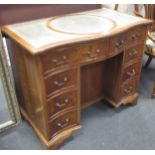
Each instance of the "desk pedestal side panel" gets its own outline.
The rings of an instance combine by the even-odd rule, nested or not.
[[[108,38],[104,38],[87,42],[73,44],[66,47],[59,47],[49,50],[48,50],[36,55],[32,55],[20,45],[13,40],[11,40],[13,49],[11,57],[16,86],[16,89],[23,116],[28,120],[46,147],[52,149],[57,148],[64,140],[70,136],[72,132],[80,128],[80,109],[85,107],[102,99],[106,100],[115,107],[118,107],[122,104],[135,104],[138,96],[137,89],[143,59],[143,55],[146,37],[147,24],[146,26],[137,26],[136,27],[117,34]]]

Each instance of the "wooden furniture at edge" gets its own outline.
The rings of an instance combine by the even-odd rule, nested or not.
[[[151,62],[154,57],[155,59],[155,5],[153,4],[145,4],[141,5],[135,4],[135,13],[138,17],[139,16],[149,19],[154,21],[153,22],[149,29],[148,34],[148,38],[146,44],[146,49],[145,53],[148,57],[148,59],[144,67],[145,68],[147,68]],[[155,98],[155,83],[154,81],[152,96],[152,98]],[[144,7],[144,15],[142,15],[140,7]]]
[[[88,38],[82,41],[76,40],[74,42],[55,47],[47,48],[35,54],[13,33],[4,26],[2,29],[3,33],[10,37],[13,49],[12,56],[11,55],[13,69],[16,85],[17,96],[19,101],[22,114],[30,123],[45,146],[50,149],[55,149],[67,138],[72,134],[72,132],[80,128],[80,109],[88,106],[102,99],[106,100],[115,107],[118,107],[122,104],[136,104],[138,96],[137,89],[138,83],[140,76],[146,39],[147,29],[151,22],[148,20],[142,20],[144,21],[137,24],[126,25],[126,27],[118,30],[114,33],[109,32],[108,36],[91,39]],[[133,18],[132,16],[128,18]]]

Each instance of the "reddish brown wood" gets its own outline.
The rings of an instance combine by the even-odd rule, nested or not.
[[[135,93],[137,89],[137,82],[135,78],[134,80],[130,80],[130,81],[124,83],[122,87],[121,85],[120,94],[120,96],[118,97],[123,98],[127,96],[130,96],[134,94],[135,94]]]
[[[51,119],[51,117],[55,116],[54,114],[60,113],[66,109],[69,108],[75,107],[77,106],[77,102],[78,98],[77,91],[76,89],[74,90],[75,89],[71,90],[70,89],[64,92],[60,93],[59,93],[55,95],[47,100],[48,108],[49,106],[48,115],[49,119]]]
[[[126,67],[123,72],[123,76],[122,80],[125,81],[129,80],[134,79],[138,76],[139,76],[141,69],[140,71],[141,66],[141,62],[136,62],[138,63],[135,63]]]
[[[127,50],[126,51],[124,57],[124,63],[127,63],[133,60],[135,60],[136,62],[137,59],[142,57],[143,53],[141,52],[143,49],[143,44],[136,44],[138,45],[134,46],[131,48]]]
[[[50,122],[49,123],[49,128],[50,128],[49,132],[50,132],[49,134],[51,138],[55,136],[61,132],[63,132],[65,130],[74,126],[76,126],[80,124],[80,120],[78,118],[78,111],[72,110],[74,111],[70,111],[62,115],[59,115],[59,117],[57,117]]]

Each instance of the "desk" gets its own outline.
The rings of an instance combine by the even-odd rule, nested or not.
[[[11,57],[16,86],[17,95],[22,114],[30,123],[45,146],[51,149],[55,149],[76,130],[80,128],[80,109],[88,106],[102,99],[106,100],[115,107],[118,107],[122,104],[136,104],[138,96],[137,89],[139,79],[142,65],[147,29],[150,25],[152,21],[105,9],[98,9],[92,11],[82,12],[74,14],[69,14],[65,16],[60,16],[5,26],[1,27],[3,32],[11,39],[12,49]]]

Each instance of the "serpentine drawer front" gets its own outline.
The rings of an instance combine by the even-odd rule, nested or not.
[[[127,104],[136,104],[138,97],[137,87],[140,76],[146,37],[148,27],[152,21],[128,15],[107,9],[100,9],[90,11],[62,16],[43,19],[10,25],[2,26],[2,31],[11,39],[12,47],[11,62],[13,67],[13,71],[16,83],[16,89],[21,111],[26,120],[30,123],[45,146],[50,149],[55,149],[76,130],[81,128],[80,121],[80,110],[102,99],[106,100],[115,107]]]

